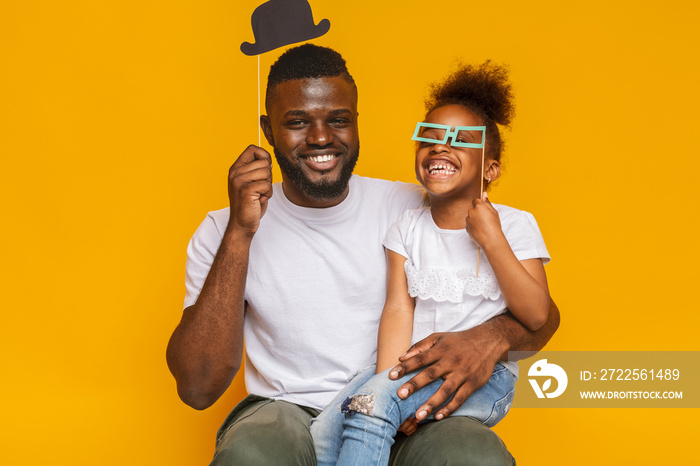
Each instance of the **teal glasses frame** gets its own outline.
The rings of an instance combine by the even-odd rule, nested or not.
[[[412,138],[415,141],[439,144],[446,144],[451,137],[451,147],[483,148],[485,144],[485,126],[457,126],[454,131],[451,131],[452,126],[422,122],[418,122]],[[465,130],[469,131],[478,130],[482,131],[482,138],[481,143],[465,143],[456,141],[456,137],[460,130]],[[445,129],[445,134],[442,140],[427,138],[425,138],[418,136],[422,128]]]

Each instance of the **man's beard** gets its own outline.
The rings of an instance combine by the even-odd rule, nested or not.
[[[306,195],[314,199],[325,200],[333,199],[341,196],[344,194],[353,171],[359,157],[359,144],[354,153],[351,153],[341,168],[340,176],[334,181],[313,183],[308,178],[299,166],[295,164],[279,152],[277,148],[273,148],[276,159],[283,174]]]

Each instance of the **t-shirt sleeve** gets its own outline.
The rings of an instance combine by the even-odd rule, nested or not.
[[[187,248],[186,274],[185,278],[186,294],[184,302],[184,308],[191,306],[196,302],[208,274],[221,242],[222,236],[211,213],[210,213],[200,225],[193,235]]]
[[[528,212],[522,211],[514,210],[501,219],[504,233],[516,257],[521,261],[531,259],[542,258],[544,265],[550,261],[550,257],[546,247],[541,233],[537,223],[533,215]]]
[[[407,238],[407,233],[414,211],[405,211],[388,230],[383,242],[384,247],[404,257],[409,258],[406,242]]]
[[[388,214],[388,218],[392,223],[404,213],[409,210],[419,209],[428,205],[428,198],[426,192],[421,186],[397,181],[391,183],[391,187],[388,192],[390,194],[384,196],[384,202]]]

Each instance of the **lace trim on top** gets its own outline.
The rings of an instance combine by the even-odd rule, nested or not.
[[[489,271],[480,270],[479,277],[476,277],[476,270],[461,269],[455,270],[432,268],[417,270],[411,261],[407,260],[404,267],[406,273],[409,293],[411,297],[423,299],[432,299],[436,301],[448,301],[456,303],[463,303],[465,294],[472,296],[481,296],[491,300],[497,300],[501,295],[500,288],[494,275]]]

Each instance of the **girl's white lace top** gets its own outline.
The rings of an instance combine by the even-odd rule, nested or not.
[[[465,296],[475,297],[480,295],[491,300],[497,300],[501,295],[498,283],[494,275],[490,272],[482,271],[476,277],[476,270],[460,269],[453,270],[436,268],[430,268],[418,270],[410,259],[405,262],[405,268],[410,296],[425,300],[430,299],[437,301],[449,301],[455,303],[460,303],[464,301]]]
[[[429,207],[405,212],[389,230],[384,241],[385,247],[407,258],[404,266],[410,295],[416,299],[412,344],[435,332],[461,331],[473,327],[505,311],[505,304],[495,276],[485,256],[465,230],[442,230],[434,223]],[[499,214],[502,229],[516,257],[520,260],[541,258],[546,264],[549,260],[549,255],[534,217],[529,213],[506,206],[493,204]],[[479,261],[479,277],[476,276],[477,253],[481,255]]]

